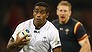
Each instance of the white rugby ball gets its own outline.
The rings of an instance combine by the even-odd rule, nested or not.
[[[31,38],[31,35],[29,30],[28,29],[24,29],[24,30],[20,32],[19,36],[20,38],[26,36],[24,35],[29,35],[25,38],[27,39]]]

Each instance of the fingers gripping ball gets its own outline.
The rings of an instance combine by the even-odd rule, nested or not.
[[[31,38],[31,36],[30,31],[27,29],[25,29],[22,31],[21,32],[19,35],[20,38],[26,36],[24,35],[28,35],[28,36],[24,38],[27,40]]]

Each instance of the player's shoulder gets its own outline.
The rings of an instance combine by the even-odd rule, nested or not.
[[[57,22],[60,20],[56,19],[52,21],[53,25],[55,23],[59,23]]]
[[[47,21],[49,29],[55,30],[53,29],[57,30],[57,29],[53,24],[52,22],[48,21]]]
[[[58,28],[58,25],[61,25],[59,23],[59,19],[56,19],[52,21],[52,24],[56,27]]]
[[[79,23],[81,22],[73,18],[70,18],[70,23],[68,23],[74,26],[78,23]]]
[[[80,25],[84,25],[79,21],[77,20],[72,18],[73,22],[75,25],[79,24]]]
[[[50,27],[54,27],[53,23],[49,21],[47,21],[47,23]]]
[[[33,19],[29,19],[29,20],[24,21],[19,24],[18,26],[25,26],[31,22],[32,20],[33,22]]]

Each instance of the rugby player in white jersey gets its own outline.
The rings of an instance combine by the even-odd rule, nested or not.
[[[61,52],[61,45],[59,37],[59,35],[58,31],[52,23],[45,19],[49,18],[48,17],[49,13],[48,5],[44,2],[39,2],[35,4],[33,12],[33,19],[28,20],[19,24],[14,32],[14,33],[10,39],[7,45],[7,48],[9,52],[51,52],[51,50],[54,52]],[[24,35],[19,35],[22,33]],[[31,38],[28,38],[29,37]]]

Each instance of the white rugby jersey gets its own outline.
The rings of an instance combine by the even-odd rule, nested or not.
[[[13,40],[16,40],[16,37],[17,33],[24,29],[28,29],[30,32],[31,37],[32,36],[29,44],[24,46],[22,50],[19,51],[21,52],[50,52],[48,51],[56,47],[61,46],[60,39],[59,40],[59,35],[58,31],[55,27],[51,22],[47,21],[45,25],[40,28],[39,30],[35,29],[35,27],[33,23],[33,19],[29,19],[31,20],[28,20],[18,25],[13,35],[11,36],[15,39]]]

